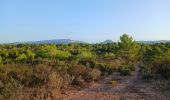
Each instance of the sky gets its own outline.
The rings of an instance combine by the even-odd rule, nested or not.
[[[110,39],[114,41],[118,41],[120,36],[125,33],[129,34],[131,36],[136,40],[170,40],[170,0],[0,0],[0,43],[4,43],[24,41],[48,40],[53,39],[68,39],[79,40],[92,43],[100,42],[105,40]]]

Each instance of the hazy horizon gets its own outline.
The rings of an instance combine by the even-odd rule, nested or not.
[[[53,0],[48,1],[44,0],[31,0],[27,1],[19,0],[0,0],[0,14],[1,12],[0,21],[0,43],[10,43],[15,42],[34,41],[44,40],[61,39],[67,39],[78,40],[87,42],[92,43],[101,42],[105,40],[109,40],[118,41],[120,36],[125,33],[126,33],[133,37],[136,41],[145,40],[170,40],[170,1],[168,0],[106,0]]]

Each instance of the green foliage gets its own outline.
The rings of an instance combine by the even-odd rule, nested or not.
[[[113,53],[108,53],[104,54],[104,57],[107,58],[114,59],[115,58],[115,54]]]
[[[7,100],[11,98],[15,100],[14,96],[10,93],[14,92],[18,94],[17,90],[21,90],[23,85],[25,89],[26,88],[34,87],[37,88],[46,87],[42,91],[44,95],[37,97],[39,99],[47,94],[47,91],[43,91],[49,89],[51,90],[55,89],[59,90],[68,87],[68,85],[73,85],[84,86],[84,83],[98,80],[101,75],[111,74],[115,71],[120,72],[120,75],[130,75],[135,69],[135,61],[139,61],[144,64],[141,68],[141,73],[144,79],[148,79],[156,77],[156,75],[160,75],[162,78],[169,79],[170,73],[170,43],[146,44],[141,44],[134,41],[133,38],[126,34],[125,34],[120,37],[120,42],[103,43],[92,44],[82,43],[60,44],[6,44],[0,45],[0,94]],[[18,100],[20,95],[15,94]]]
[[[120,75],[124,76],[129,75],[131,75],[131,70],[127,68],[121,68],[120,71]]]
[[[55,58],[56,57],[58,59],[64,60],[62,59],[67,59],[72,55],[68,52],[62,51],[61,50],[57,50]]]
[[[24,54],[20,54],[16,59],[18,61],[26,60],[27,58],[28,57]]]
[[[124,76],[129,75],[131,75],[131,72],[134,70],[132,65],[128,64],[126,65],[122,65],[119,70],[120,74],[120,75]]]
[[[2,63],[2,57],[0,55],[0,66]]]
[[[57,49],[55,45],[43,45],[45,46],[41,46],[41,49],[40,47],[37,53],[37,56],[39,56],[43,58],[55,58],[57,51]]]
[[[30,50],[28,49],[26,52],[27,57],[32,60],[34,59],[35,55],[35,53],[34,53]]]
[[[76,56],[81,59],[86,59],[95,58],[95,54],[91,53],[93,52],[86,51],[82,51],[81,53]]]
[[[118,54],[122,57],[128,61],[132,61],[137,60],[138,56],[139,49],[139,45],[133,40],[133,38],[126,34],[122,35],[120,38],[120,42],[118,42],[119,47],[119,51]]]

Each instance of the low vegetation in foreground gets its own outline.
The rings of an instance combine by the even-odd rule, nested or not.
[[[170,75],[170,43],[144,44],[135,42],[132,37],[125,34],[120,37],[120,42],[107,43],[91,44],[82,43],[64,44],[4,44],[0,45],[0,99],[5,100],[21,100],[27,97],[31,99],[43,99],[47,100],[52,96],[54,91],[59,92],[70,87],[77,87],[81,88],[85,86],[86,83],[97,81],[103,76],[112,74],[114,72],[119,72],[123,76],[130,75],[135,69],[135,64],[140,62],[140,76],[145,80],[149,80],[162,81],[158,82],[159,86],[164,86],[165,89],[170,89],[170,81],[169,83]],[[113,84],[115,83],[113,80]]]

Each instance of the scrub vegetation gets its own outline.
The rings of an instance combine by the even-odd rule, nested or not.
[[[162,83],[159,83],[159,87],[166,86],[165,89],[170,89],[170,81],[169,83],[170,75],[170,43],[163,43],[149,44],[137,43],[133,38],[126,34],[120,36],[120,41],[118,42],[101,43],[93,44],[82,43],[60,44],[1,44],[0,47],[0,99],[5,100],[23,100],[23,98],[28,98],[31,100],[50,100],[55,94],[53,93],[59,92],[59,93],[71,87],[82,88],[86,86],[86,84],[94,82],[99,81],[104,77],[111,75],[116,72],[120,73],[122,77],[130,76],[135,70],[136,63],[140,70],[140,74],[141,80],[154,80],[156,81],[161,80]],[[111,83],[115,85],[119,83],[115,82],[113,79]]]

